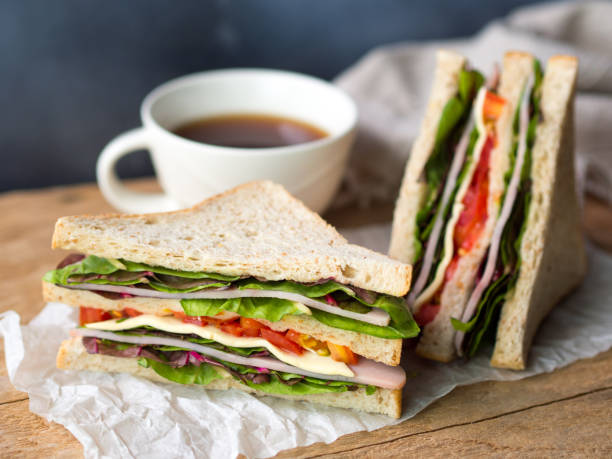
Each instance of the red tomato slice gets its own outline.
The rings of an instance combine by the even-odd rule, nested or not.
[[[260,330],[266,327],[256,320],[248,318],[240,317],[240,325],[243,330],[244,336],[253,337],[258,337],[260,334]]]
[[[87,307],[80,307],[79,312],[79,322],[81,326],[82,326],[88,323],[100,322],[101,321],[109,320],[113,317],[109,312],[102,309]]]
[[[303,353],[303,348],[294,342],[290,340],[282,333],[277,332],[269,329],[263,328],[261,331],[261,336],[272,344],[285,351],[300,355]]]
[[[185,313],[180,311],[172,311],[172,315],[173,314],[175,318],[183,320],[185,317],[187,317]]]
[[[237,321],[233,322],[226,322],[219,325],[219,328],[226,333],[233,335],[238,337],[243,336],[244,332],[243,328],[241,327],[240,322],[238,319]]]
[[[506,100],[500,96],[492,92],[487,91],[486,94],[483,106],[483,116],[486,121],[496,121],[500,117],[504,107]]]
[[[124,314],[130,317],[136,317],[143,314],[135,309],[131,308],[124,308],[123,311]]]
[[[418,325],[422,327],[433,321],[440,309],[440,304],[428,303],[422,305],[418,312],[413,316]]]
[[[464,208],[455,226],[454,237],[455,251],[469,251],[479,238],[487,219],[487,203],[489,183],[489,163],[491,151],[494,145],[494,140],[492,136],[488,136],[484,146],[475,172],[469,187],[463,200]]]
[[[196,324],[194,325],[204,326],[208,325],[207,317],[205,316],[186,316],[181,319],[185,323]]]

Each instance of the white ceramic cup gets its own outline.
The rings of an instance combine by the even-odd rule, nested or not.
[[[97,180],[103,195],[113,206],[122,211],[138,213],[173,210],[190,206],[209,196],[249,181],[267,179],[281,184],[313,210],[321,213],[328,206],[341,181],[356,128],[357,112],[355,104],[344,92],[323,80],[291,72],[257,69],[232,69],[198,73],[170,81],[153,90],[144,100],[141,107],[142,126],[120,135],[110,142],[101,153],[97,165]],[[247,113],[277,115],[304,121],[325,130],[329,135],[321,139],[305,143],[281,147],[249,149],[217,146],[189,140],[171,133],[179,126],[193,120],[220,115]],[[149,150],[157,177],[164,193],[141,193],[130,190],[122,185],[115,171],[116,162],[123,156],[140,149]]]

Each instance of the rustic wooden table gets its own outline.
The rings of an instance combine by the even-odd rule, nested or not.
[[[350,456],[426,456],[433,457],[479,455],[581,456],[612,456],[612,349],[591,359],[579,361],[555,372],[512,382],[487,382],[459,388],[426,409],[409,421],[369,433],[356,433],[342,437],[330,445],[317,444],[280,453],[279,457]],[[40,279],[44,272],[56,265],[61,255],[50,250],[50,241],[56,217],[74,214],[107,212],[112,210],[102,198],[94,184],[23,192],[11,192],[0,195],[0,246],[2,257],[0,265],[0,312],[12,309],[20,314],[24,323],[29,322],[43,306],[40,290]],[[0,342],[0,457],[82,457],[82,447],[69,432],[60,425],[47,422],[29,411],[27,394],[15,390],[9,381],[4,363],[4,342]],[[612,252],[612,211],[596,200],[588,199],[585,211],[585,228],[590,239]],[[341,228],[376,221],[389,221],[391,207],[383,207],[371,212],[339,211],[325,217]],[[139,189],[150,189],[156,187],[149,179],[133,184]]]

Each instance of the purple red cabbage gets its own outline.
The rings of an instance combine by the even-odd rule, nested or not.
[[[103,279],[112,282],[120,283],[127,282],[132,282],[139,281],[137,282],[147,283],[149,282],[148,277],[152,277],[153,273],[149,271],[140,271],[136,272],[124,271],[118,271],[111,274],[97,274],[93,273],[89,274],[79,274],[73,275],[68,278],[68,282],[75,283],[82,283],[89,282],[93,280],[99,280]]]
[[[136,345],[122,345],[119,343],[113,343],[96,338],[84,337],[83,340],[83,344],[88,353],[93,354],[99,354],[117,357],[127,357],[125,358],[141,357],[157,359],[156,353],[151,351],[145,347]]]
[[[338,302],[335,300],[331,294],[327,294],[325,297],[326,302],[331,305],[336,306],[338,306]]]
[[[155,274],[151,273],[150,276],[167,286],[174,289],[183,290],[191,289],[195,287],[206,286],[206,285],[217,284],[221,281],[208,278],[200,279],[184,278],[182,277],[164,274]]]
[[[376,302],[378,295],[377,293],[367,290],[353,286],[349,286],[355,293],[357,297],[358,297],[368,304],[373,304]]]
[[[236,349],[208,339],[204,339],[198,335],[194,334],[177,334],[153,328],[142,327],[140,328],[135,328],[127,330],[122,333],[128,333],[134,335],[145,335],[177,339],[194,342],[212,347],[219,350],[231,353],[240,353]],[[272,355],[266,348],[251,348],[259,350],[247,352],[250,357],[268,357]]]
[[[181,350],[164,351],[155,346],[143,346],[118,343],[93,337],[83,337],[82,340],[84,347],[89,354],[98,354],[126,358],[145,358],[153,360],[175,368],[180,368],[189,365],[199,366],[204,363],[222,368],[236,378],[244,381],[248,381],[258,384],[269,382],[270,370],[265,368],[242,366],[253,372],[243,373],[235,370],[236,365],[225,364],[193,351]],[[287,381],[280,378],[278,379],[285,384],[292,385],[304,379],[298,376]]]

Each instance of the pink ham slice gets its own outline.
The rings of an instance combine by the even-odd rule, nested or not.
[[[520,105],[519,122],[519,143],[515,167],[509,184],[500,215],[495,225],[489,249],[488,256],[484,272],[472,293],[461,317],[461,322],[468,322],[473,316],[484,292],[491,282],[492,277],[495,271],[499,249],[504,228],[510,216],[517,195],[521,172],[524,163],[527,146],[527,134],[529,119],[529,100],[534,82],[534,78],[532,73],[527,82]],[[461,357],[465,332],[458,331],[455,336],[455,347],[457,352]]]
[[[455,186],[464,161],[469,143],[470,134],[474,126],[474,118],[470,114],[470,120],[464,131],[455,151],[449,174],[444,187],[441,203],[436,214],[433,228],[427,241],[427,246],[422,265],[419,275],[408,298],[408,303],[412,306],[425,287],[431,271],[438,242],[441,235],[444,223],[443,212],[447,206]]]
[[[400,366],[393,367],[361,357],[356,365],[348,365],[355,375],[351,378],[344,376],[320,374],[303,370],[299,368],[269,357],[243,357],[184,340],[164,337],[121,335],[105,331],[83,328],[71,330],[71,336],[91,337],[139,345],[158,345],[175,346],[189,349],[210,357],[237,364],[264,368],[322,379],[352,382],[358,384],[364,384],[389,389],[401,389],[405,384],[406,376],[404,370]]]
[[[188,293],[171,293],[137,287],[84,283],[80,284],[64,285],[62,287],[73,289],[109,292],[144,297],[163,299],[224,299],[244,297],[257,297],[278,298],[301,303],[307,306],[337,315],[380,326],[387,326],[390,322],[390,315],[385,311],[376,307],[366,313],[358,313],[346,310],[334,305],[324,303],[308,297],[294,293],[273,290],[239,289],[218,289],[204,290]]]

